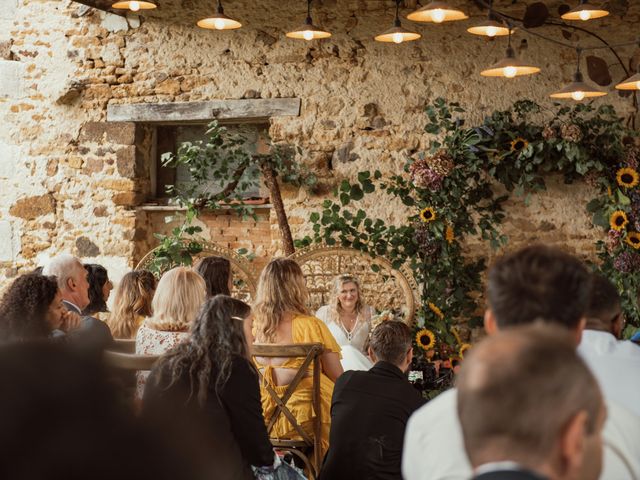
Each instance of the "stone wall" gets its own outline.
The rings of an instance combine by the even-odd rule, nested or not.
[[[317,172],[327,187],[366,168],[397,172],[407,156],[427,147],[431,138],[423,133],[425,103],[441,95],[467,107],[471,121],[524,97],[549,105],[548,93],[570,80],[574,69],[574,53],[518,32],[514,40],[519,54],[543,68],[541,75],[511,80],[482,78],[478,72],[503,56],[506,42],[481,39],[465,33],[466,23],[410,27],[423,33],[421,41],[400,45],[379,44],[371,38],[392,25],[393,2],[380,0],[318,1],[314,19],[335,33],[330,40],[314,43],[285,39],[284,32],[304,20],[304,2],[238,0],[227,3],[227,13],[244,21],[246,27],[230,33],[198,30],[194,21],[206,12],[209,1],[185,11],[168,1],[149,18],[115,16],[68,1],[0,0],[0,213],[0,288],[16,275],[65,250],[106,265],[116,280],[137,262],[153,243],[152,232],[162,227],[157,216],[137,207],[151,197],[154,129],[141,124],[105,122],[107,104],[136,102],[179,102],[224,99],[296,97],[303,101],[300,117],[271,118],[269,134],[274,141],[299,145],[304,153],[299,159]],[[551,178],[549,191],[535,198],[528,208],[521,199],[511,199],[504,229],[514,245],[536,239],[557,243],[589,256],[599,232],[592,228],[583,206],[591,193],[586,185],[565,186]],[[211,240],[257,248],[263,257],[280,252],[277,228],[257,225],[219,227],[218,220],[203,220],[212,228]],[[615,43],[635,39],[640,18],[640,5],[634,4],[624,19],[613,16],[583,25]],[[287,188],[283,191],[295,237],[309,232],[308,215],[325,197]],[[406,212],[401,206],[370,197],[365,204],[371,214],[400,222]],[[612,102],[623,116],[632,112],[631,101],[614,93],[596,103]],[[624,76],[610,52],[602,51],[616,81]],[[485,246],[470,239],[471,254],[489,254]],[[635,50],[631,47],[618,49],[626,62]],[[515,4],[511,12],[521,16],[523,6]],[[470,7],[473,21],[480,13]]]

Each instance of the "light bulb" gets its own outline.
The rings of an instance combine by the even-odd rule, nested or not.
[[[636,83],[636,87],[634,87],[638,90],[640,90],[640,81],[637,81]]]
[[[394,43],[399,44],[403,42],[404,38],[403,39],[403,34],[399,32],[397,32],[392,35],[392,39]]]
[[[306,29],[303,33],[303,38],[308,41],[312,40],[314,38],[314,34],[313,31],[307,30]]]
[[[140,4],[139,2],[134,0],[129,3],[129,8],[130,10],[135,12],[140,10]]]
[[[223,19],[219,18],[215,18],[213,23],[216,30],[223,30],[225,27],[225,23]]]
[[[509,78],[513,78],[516,76],[517,72],[517,68],[513,66],[506,66],[508,67],[504,67],[503,72],[505,77]]]
[[[486,29],[486,35],[490,37],[493,37],[497,35],[498,31],[496,27],[494,26],[488,26]]]
[[[580,101],[584,99],[585,97],[585,93],[581,91],[575,91],[571,93],[571,95],[572,99],[576,101]]]
[[[579,13],[579,17],[582,21],[586,21],[590,19],[591,17],[591,12],[587,10],[581,10]]]
[[[445,11],[441,9],[436,9],[432,11],[431,16],[433,22],[437,23],[441,23],[444,21],[445,17]]]

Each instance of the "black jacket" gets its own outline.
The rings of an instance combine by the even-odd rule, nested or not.
[[[257,373],[252,368],[247,360],[241,357],[234,357],[229,379],[216,396],[214,385],[210,385],[206,402],[203,408],[199,406],[195,394],[191,395],[187,367],[181,378],[171,385],[170,372],[160,364],[159,368],[154,368],[147,380],[143,400],[142,415],[184,462],[194,468],[196,477],[202,479],[228,480],[253,479],[249,465],[262,466],[273,464],[274,454],[266,429],[262,411]],[[210,377],[215,379],[215,365]]]
[[[491,471],[474,476],[472,480],[547,480],[546,478],[538,475],[532,472],[524,470],[500,470],[498,471]]]
[[[382,361],[377,363],[368,371],[347,371],[337,379],[332,397],[330,444],[320,475],[320,480],[361,479],[401,479],[401,462],[403,441],[407,421],[412,413],[426,402],[417,391],[413,388],[399,368],[392,364]]]

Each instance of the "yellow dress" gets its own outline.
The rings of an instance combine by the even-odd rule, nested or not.
[[[340,353],[340,347],[325,324],[317,318],[312,316],[298,315],[292,319],[292,337],[293,343],[322,343],[327,351]],[[313,435],[313,427],[312,423],[315,416],[312,405],[312,393],[313,379],[311,375],[302,379],[286,404],[305,432]],[[334,383],[326,375],[320,374],[320,399],[322,423],[321,435],[322,457],[326,452],[329,445],[329,435],[331,419],[330,412]],[[280,414],[270,434],[271,438],[294,439],[300,439],[299,435],[284,415]],[[261,387],[261,398],[264,417],[267,423],[275,411],[276,404],[262,384]],[[258,368],[264,369],[265,381],[282,397],[288,385],[277,386],[274,381],[272,370],[256,361]],[[288,360],[274,368],[287,368],[298,369],[304,361],[301,357]]]

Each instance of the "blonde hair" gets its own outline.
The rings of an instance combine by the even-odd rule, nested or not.
[[[151,328],[164,331],[185,331],[189,329],[206,297],[206,284],[200,275],[186,267],[177,267],[165,273],[160,280],[156,289],[152,303],[153,315],[146,323]]]
[[[114,338],[135,338],[138,329],[141,321],[141,317],[150,317],[153,311],[151,305],[156,283],[155,278],[150,272],[141,270],[129,272],[122,278],[115,295],[113,311],[108,320],[108,323]]]
[[[331,318],[335,319],[339,318],[340,313],[343,311],[341,304],[340,306],[339,297],[340,291],[344,284],[348,283],[352,283],[356,285],[358,297],[355,307],[356,314],[359,315],[363,312],[365,306],[361,297],[361,292],[360,283],[356,276],[344,274],[336,277],[333,282],[333,295],[330,302],[330,312]]]
[[[254,326],[256,333],[256,342],[274,343],[277,328],[285,313],[309,315],[309,311],[306,305],[308,298],[308,292],[301,268],[295,261],[285,258],[276,258],[265,267],[260,276],[256,294],[256,299],[253,311],[254,315]]]

